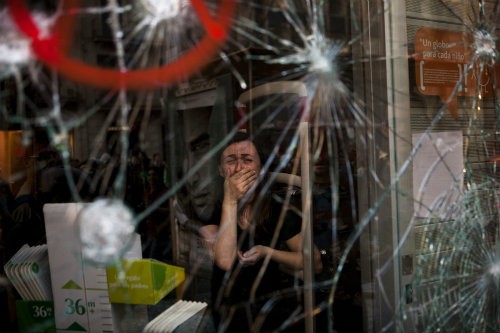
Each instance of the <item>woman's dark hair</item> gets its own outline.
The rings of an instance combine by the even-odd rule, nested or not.
[[[249,141],[253,143],[257,151],[261,164],[262,165],[264,165],[265,161],[265,156],[263,156],[262,151],[258,145],[253,139],[252,137],[245,132],[238,131],[235,135],[233,135],[220,151],[218,157],[218,163],[221,164],[222,160],[222,156],[225,149],[231,145],[237,143],[247,141]]]

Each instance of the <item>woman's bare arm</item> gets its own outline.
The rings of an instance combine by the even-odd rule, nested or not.
[[[222,205],[221,221],[218,229],[218,233],[215,240],[214,249],[214,259],[217,266],[225,271],[230,270],[233,263],[237,255],[237,203],[229,202],[225,199]]]
[[[217,266],[224,270],[230,270],[233,263],[237,256],[237,226],[238,202],[248,190],[255,181],[257,176],[254,170],[244,169],[229,177],[226,177],[224,184],[224,198],[222,208],[221,219],[214,247],[214,259]]]

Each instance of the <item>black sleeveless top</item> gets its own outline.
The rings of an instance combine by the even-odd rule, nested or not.
[[[254,319],[248,317],[248,313],[256,314],[273,293],[277,293],[282,289],[290,286],[283,285],[282,273],[277,263],[271,260],[268,263],[260,280],[256,279],[264,263],[264,258],[253,266],[241,267],[236,259],[231,271],[226,272],[214,264],[212,280],[212,305],[215,311],[216,324],[220,320],[224,321],[232,306],[236,311],[229,327],[248,330],[248,322]],[[275,231],[279,233],[276,243],[272,247],[276,249],[286,249],[285,241],[298,234],[301,230],[301,219],[299,215],[288,209],[285,214],[281,228],[279,228],[279,219],[283,205],[270,197],[270,215],[259,227],[254,228],[250,227],[243,231],[238,225],[237,243],[240,251],[244,252],[257,245],[271,246],[272,241]],[[254,284],[256,285],[255,300],[250,303],[250,294]],[[220,218],[220,207],[217,212]],[[251,311],[247,312],[250,305]]]

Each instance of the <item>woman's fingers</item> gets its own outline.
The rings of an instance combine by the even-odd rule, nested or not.
[[[248,190],[253,184],[257,178],[256,171],[248,169],[244,169],[236,173],[229,178],[231,184],[238,194],[239,198],[240,197],[245,194]]]
[[[250,251],[245,251],[247,252],[243,253],[240,251],[238,251],[238,257],[240,264],[244,265],[242,266],[247,266],[255,264],[255,259],[250,253]]]
[[[254,183],[257,177],[255,171],[251,170],[250,171],[243,173],[241,178],[240,182],[246,192],[250,186]]]
[[[240,251],[238,251],[238,258],[240,263],[244,266],[248,266],[256,264],[258,261],[266,255],[266,247],[260,245],[256,245],[247,251],[243,253]]]
[[[251,179],[255,179],[256,177],[256,173],[254,170],[248,169],[244,169],[234,174],[232,177],[236,182],[245,182]]]

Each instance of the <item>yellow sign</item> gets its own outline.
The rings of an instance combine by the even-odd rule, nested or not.
[[[138,260],[123,260],[120,267],[111,267],[106,270],[108,283],[109,295],[111,303],[142,304],[156,304],[162,299],[171,291],[181,284],[185,279],[185,275],[184,268],[167,264],[151,259],[142,259]]]

